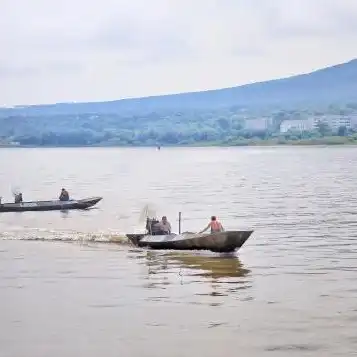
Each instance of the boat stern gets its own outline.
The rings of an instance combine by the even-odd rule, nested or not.
[[[144,236],[144,234],[126,234],[126,236],[130,241],[130,242],[136,246],[138,246],[140,241]]]

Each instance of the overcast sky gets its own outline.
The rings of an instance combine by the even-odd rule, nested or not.
[[[51,103],[63,101],[97,101],[226,87],[307,72],[326,66],[350,60],[357,57],[357,0],[14,0],[0,0],[0,105]]]

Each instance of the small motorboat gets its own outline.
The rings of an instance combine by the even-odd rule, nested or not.
[[[14,212],[37,211],[43,211],[62,210],[85,209],[89,208],[93,206],[103,199],[101,197],[91,197],[89,198],[76,200],[72,199],[67,201],[54,200],[50,201],[33,201],[17,203],[6,203],[0,204],[0,212]]]
[[[215,252],[220,252],[224,253],[233,252],[241,248],[251,235],[254,230],[246,231],[227,231],[215,233],[205,233],[201,234],[189,232],[186,232],[178,234],[172,233],[168,235],[162,234],[154,228],[158,221],[154,219],[147,218],[147,222],[146,226],[147,232],[143,234],[127,234],[128,239],[135,245],[139,247],[144,247],[154,249],[189,250],[209,250]]]

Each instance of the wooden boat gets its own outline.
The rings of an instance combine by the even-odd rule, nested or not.
[[[0,212],[14,212],[37,211],[43,211],[62,210],[85,209],[93,206],[97,203],[102,200],[102,197],[91,197],[86,199],[63,201],[58,200],[46,201],[33,201],[17,203],[6,203],[0,204]]]
[[[205,233],[201,234],[189,232],[178,234],[173,233],[168,235],[162,234],[153,230],[153,225],[158,221],[150,219],[147,219],[147,227],[148,233],[140,234],[127,234],[128,239],[135,245],[139,247],[144,247],[154,249],[188,250],[209,250],[215,252],[233,252],[241,248],[254,231],[229,231],[214,233]]]

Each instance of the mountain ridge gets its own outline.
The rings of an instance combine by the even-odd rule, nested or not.
[[[218,89],[212,89],[201,91],[170,94],[96,102],[87,102],[43,104],[26,106],[18,106],[11,108],[1,108],[0,113],[6,112],[10,115],[49,115],[94,113],[105,114],[121,112],[140,115],[146,113],[167,110],[171,111],[203,109],[212,110],[232,106],[238,106],[252,108],[267,106],[277,106],[286,107],[306,105],[315,103],[350,102],[357,101],[357,57],[349,61],[318,69],[311,72],[281,78]]]

